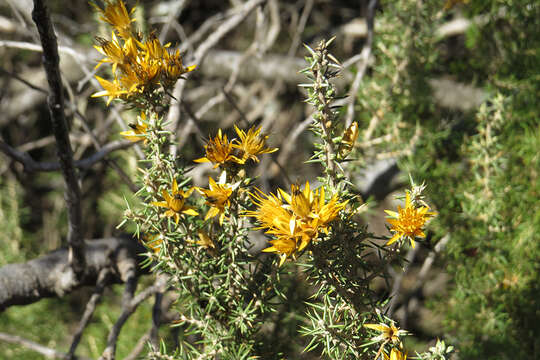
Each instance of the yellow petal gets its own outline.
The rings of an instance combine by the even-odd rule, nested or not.
[[[266,248],[261,251],[263,252],[275,252],[278,250],[273,246]]]
[[[206,221],[207,220],[214,217],[219,214],[219,209],[212,207],[207,213],[204,220]]]
[[[183,209],[182,213],[193,216],[195,216],[199,215],[199,213],[193,209],[192,208],[188,208],[184,210]]]
[[[193,160],[194,162],[198,163],[211,162],[210,160],[205,157],[201,158]]]
[[[151,202],[151,204],[159,207],[163,207],[168,208],[168,206],[167,202],[163,201],[159,201],[161,202]]]
[[[383,324],[364,324],[363,326],[367,328],[383,332],[387,330],[389,328],[387,325]]]
[[[393,217],[398,218],[399,216],[400,215],[396,212],[389,210],[384,210],[387,214]]]
[[[400,233],[396,233],[386,244],[386,245],[390,245],[396,241],[401,237],[401,234]]]

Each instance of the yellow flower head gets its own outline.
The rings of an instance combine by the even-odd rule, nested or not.
[[[143,112],[141,112],[140,119],[136,124],[129,124],[131,130],[127,131],[120,132],[120,135],[127,139],[133,142],[144,141],[145,146],[149,140],[146,138],[148,126],[144,121],[146,121],[146,114]]]
[[[329,203],[325,205],[325,197],[324,186],[314,192],[310,188],[307,181],[303,191],[296,184],[291,186],[291,195],[279,188],[276,196],[271,193],[267,195],[258,189],[249,195],[258,209],[244,212],[244,216],[256,217],[260,224],[259,229],[266,229],[267,234],[273,235],[278,239],[270,240],[271,246],[263,251],[279,253],[281,259],[280,266],[288,256],[294,257],[311,243],[318,235],[320,231],[328,232],[329,224],[346,204],[346,202],[338,202],[338,197],[334,196]]]
[[[415,207],[410,198],[410,193],[406,192],[406,199],[405,208],[401,208],[398,204],[398,212],[387,210],[384,211],[389,215],[394,217],[386,220],[392,225],[391,231],[395,233],[392,238],[388,241],[386,245],[390,245],[402,237],[409,239],[412,247],[414,248],[415,244],[414,239],[417,237],[425,237],[425,233],[423,231],[424,223],[430,218],[437,214],[433,212],[428,212],[429,208],[427,206]]]
[[[132,42],[130,38],[123,46],[119,41],[113,31],[110,41],[106,39],[100,37],[96,37],[96,41],[100,44],[93,47],[103,55],[107,57],[99,61],[95,68],[96,69],[100,67],[104,63],[112,63],[112,72],[116,74],[116,69],[118,65],[124,63],[128,59],[131,54],[132,50]]]
[[[97,38],[98,45],[94,47],[106,57],[98,62],[96,69],[104,63],[111,63],[113,75],[115,79],[114,83],[105,83],[98,79],[106,91],[97,93],[92,96],[109,96],[108,105],[113,98],[121,97],[125,100],[130,100],[134,95],[138,98],[141,94],[148,99],[153,99],[153,92],[163,88],[165,92],[169,91],[182,74],[194,70],[195,66],[184,67],[181,56],[179,51],[169,52],[168,48],[170,44],[162,45],[157,37],[151,35],[143,42],[143,35],[131,32],[131,24],[134,20],[130,16],[133,12],[133,8],[129,13],[121,0],[105,0],[105,10],[94,4],[94,6],[101,15],[101,19],[114,27],[110,41],[102,38]]]
[[[232,185],[226,183],[226,173],[225,171],[221,174],[218,184],[209,176],[209,189],[197,188],[197,191],[203,195],[206,199],[206,204],[211,207],[205,217],[205,221],[219,214],[220,215],[219,220],[220,225],[222,225],[225,215],[225,209],[230,207],[230,197],[233,191],[238,187],[240,183]]]
[[[329,203],[325,203],[325,190],[322,186],[314,192],[310,190],[309,182],[306,183],[302,192],[297,185],[291,185],[291,195],[289,195],[279,188],[278,190],[282,198],[286,200],[295,216],[297,217],[304,232],[310,233],[317,236],[319,230],[323,230],[326,234],[328,231],[329,223],[335,219],[339,212],[346,206],[347,201],[340,203],[337,195],[333,196]]]
[[[228,162],[233,161],[234,157],[232,154],[233,148],[233,144],[229,142],[226,135],[223,135],[220,128],[217,135],[214,139],[210,139],[205,147],[206,153],[205,157],[194,160],[196,163],[211,162],[214,164],[214,168],[225,165]]]
[[[182,57],[179,50],[173,51],[175,52],[166,51],[163,58],[162,65],[162,70],[163,76],[166,82],[174,84],[174,82],[180,78],[184,74],[192,71],[196,69],[196,65],[192,65],[184,68]]]
[[[286,192],[281,189],[277,189],[283,199],[285,199],[290,206],[293,213],[299,217],[304,219],[309,217],[312,213],[312,209],[314,201],[314,195],[310,188],[309,182],[306,182],[304,189],[304,191],[301,191],[299,185],[295,184],[291,184],[291,195],[287,194]]]
[[[385,360],[406,360],[407,356],[407,354],[403,353],[395,348],[392,348],[390,355],[391,356],[386,355],[386,353],[384,353],[384,356]]]
[[[235,140],[232,146],[236,149],[238,153],[233,160],[239,164],[245,164],[250,159],[255,162],[259,162],[257,155],[268,153],[272,153],[278,150],[278,148],[269,148],[265,147],[268,136],[259,134],[261,133],[261,127],[257,128],[252,127],[246,132],[240,129],[235,124],[235,129],[241,141]]]
[[[381,332],[381,334],[371,339],[373,341],[381,341],[385,343],[391,342],[394,344],[400,343],[400,336],[408,334],[406,330],[402,330],[398,327],[396,327],[393,323],[389,326],[383,323],[377,324],[364,324],[364,327]]]
[[[135,21],[135,19],[132,19],[130,15],[135,11],[135,7],[128,12],[123,1],[121,0],[115,0],[114,2],[111,0],[105,0],[105,8],[101,9],[97,4],[91,3],[97,10],[100,14],[100,19],[108,23],[118,32],[121,37],[126,38],[131,37],[131,23]]]
[[[291,228],[290,225],[293,214],[284,207],[281,198],[271,193],[270,194],[266,194],[256,187],[255,192],[251,192],[250,195],[254,203],[258,208],[257,210],[247,211],[243,214],[246,216],[255,217],[261,225],[261,226],[256,229],[282,229],[287,228],[285,233],[290,235],[294,234],[294,221]]]
[[[156,202],[152,202],[153,205],[160,207],[167,208],[167,211],[163,215],[167,217],[172,217],[175,219],[175,223],[178,224],[180,217],[184,214],[195,216],[199,214],[191,207],[185,204],[186,199],[192,194],[193,188],[185,192],[183,190],[179,190],[176,179],[174,179],[171,190],[171,194],[164,190],[162,191],[162,195],[165,201]]]

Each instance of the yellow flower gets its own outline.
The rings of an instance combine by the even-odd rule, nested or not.
[[[401,343],[399,337],[408,333],[404,330],[399,329],[401,328],[395,326],[393,323],[389,326],[383,323],[377,324],[364,324],[364,327],[381,332],[381,334],[371,339],[373,341],[382,341],[385,343],[393,342],[391,343],[395,344]]]
[[[174,82],[184,74],[195,70],[197,66],[193,65],[186,67],[183,66],[183,61],[179,49],[174,52],[167,52],[163,59],[162,68],[163,73],[166,80],[170,82]]]
[[[218,184],[209,176],[209,189],[196,188],[198,192],[202,194],[206,199],[206,204],[211,207],[205,217],[205,221],[219,214],[220,215],[219,220],[221,226],[225,217],[225,209],[230,207],[230,197],[233,191],[238,187],[240,183],[230,185],[226,183],[226,173],[225,171],[221,174]]]
[[[110,96],[108,103],[114,98],[123,95],[124,100],[130,100],[132,96],[144,95],[147,99],[152,99],[154,91],[159,90],[160,85],[166,93],[172,88],[181,75],[195,69],[195,66],[184,67],[179,50],[170,53],[168,49],[170,44],[162,45],[157,37],[151,35],[143,42],[142,35],[131,32],[131,24],[134,20],[130,16],[134,9],[129,14],[122,0],[105,0],[105,10],[94,4],[95,8],[101,13],[101,19],[113,26],[114,30],[110,41],[102,38],[97,38],[98,44],[94,47],[106,57],[98,62],[96,69],[104,63],[111,63],[113,75],[115,79],[113,83],[103,81],[98,79],[106,91],[99,92],[93,95],[94,97],[101,96]]]
[[[322,230],[328,234],[329,223],[335,219],[339,212],[346,206],[347,202],[338,202],[339,199],[337,195],[333,196],[329,203],[325,204],[325,190],[322,186],[314,192],[310,191],[310,186],[307,180],[303,191],[300,190],[298,185],[294,184],[291,187],[291,195],[289,195],[279,188],[278,190],[281,196],[290,206],[293,213],[299,220],[299,225],[307,234],[311,233],[315,238],[320,230]]]
[[[301,218],[306,218],[312,215],[312,207],[314,200],[313,192],[310,191],[310,187],[309,182],[306,182],[304,189],[304,191],[300,191],[299,185],[295,184],[291,184],[291,196],[279,188],[278,191],[283,199],[284,199],[289,203],[294,214]]]
[[[392,238],[388,241],[386,245],[390,245],[402,237],[409,239],[412,247],[415,247],[414,237],[425,237],[425,233],[423,231],[423,226],[428,219],[436,215],[434,212],[428,212],[429,208],[427,206],[415,207],[411,201],[409,192],[406,192],[406,199],[405,208],[401,208],[398,204],[398,212],[387,210],[384,211],[393,218],[387,220],[392,226],[391,231],[395,232]]]
[[[135,7],[130,10],[129,14],[122,0],[116,0],[114,3],[110,0],[105,0],[105,8],[101,9],[97,4],[91,3],[97,11],[101,13],[100,19],[108,23],[116,29],[121,37],[126,38],[131,37],[131,22],[136,21],[129,16],[135,11]]]
[[[281,256],[280,266],[287,257],[295,257],[310,244],[312,240],[316,238],[321,230],[328,233],[329,223],[334,220],[340,210],[344,208],[347,202],[339,202],[336,194],[329,203],[325,204],[325,197],[324,186],[314,192],[310,188],[309,182],[306,182],[303,192],[296,184],[292,185],[290,195],[281,189],[277,190],[277,196],[271,193],[267,195],[257,188],[255,192],[250,193],[253,203],[257,206],[257,210],[245,211],[244,216],[256,217],[260,224],[259,229],[266,229],[267,234],[273,235],[277,238],[270,241],[272,246],[263,251],[267,252],[275,252]]]
[[[206,151],[206,156],[195,160],[194,161],[198,163],[208,162],[212,162],[214,165],[214,169],[221,165],[225,165],[227,162],[231,161],[235,158],[232,154],[233,148],[233,144],[227,140],[227,135],[223,135],[220,128],[217,135],[214,139],[210,139],[207,145],[204,146]]]
[[[162,195],[165,201],[156,202],[152,202],[153,205],[169,209],[162,215],[169,217],[173,217],[175,219],[175,223],[178,224],[180,217],[184,214],[195,216],[199,214],[192,207],[185,205],[185,200],[192,194],[193,188],[185,192],[183,190],[179,190],[176,179],[174,179],[171,190],[171,196],[167,191],[163,190]]]
[[[199,240],[194,240],[190,238],[187,238],[186,242],[199,245],[208,250],[211,255],[215,255],[216,245],[210,236],[203,230],[198,230],[197,233]]]
[[[251,159],[255,162],[259,162],[257,155],[274,152],[278,150],[277,148],[265,148],[268,136],[260,134],[261,130],[261,127],[257,128],[250,128],[247,133],[235,126],[235,130],[240,138],[240,141],[236,140],[234,141],[232,146],[238,150],[238,154],[233,160],[239,164],[245,164],[247,160]]]
[[[256,229],[261,229],[268,228],[283,229],[285,225],[289,229],[285,233],[292,235],[294,232],[294,219],[291,212],[284,208],[281,198],[271,193],[268,195],[263,192],[259,189],[255,187],[255,192],[251,192],[250,195],[254,203],[258,208],[257,210],[247,211],[243,215],[254,217],[260,222],[261,226]],[[289,226],[292,218],[292,226]]]
[[[108,96],[107,105],[109,105],[111,101],[115,98],[120,98],[129,93],[119,84],[118,79],[115,78],[113,82],[104,79],[98,76],[95,76],[98,81],[105,90],[92,94],[91,97],[95,97]]]
[[[132,130],[120,132],[120,135],[129,140],[133,142],[144,141],[145,146],[149,140],[146,138],[148,126],[146,123],[142,122],[146,120],[146,114],[142,111],[140,116],[141,120],[136,124],[129,124],[129,126]]]
[[[123,46],[119,43],[114,31],[111,36],[112,40],[110,41],[106,39],[100,37],[96,37],[96,41],[101,45],[94,45],[94,48],[99,51],[103,55],[107,57],[99,61],[95,68],[96,70],[104,63],[112,63],[112,72],[116,73],[117,65],[125,62],[128,55],[130,50],[131,52],[132,42],[130,38]]]
[[[406,360],[407,356],[407,354],[405,354],[398,350],[394,348],[392,348],[390,355],[391,356],[389,356],[384,353],[384,356],[385,360]]]

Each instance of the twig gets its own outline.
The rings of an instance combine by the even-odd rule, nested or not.
[[[1,67],[0,68],[0,73],[7,75],[21,82],[32,89],[40,92],[45,94],[49,94],[47,90],[40,87],[34,85],[24,79],[20,77],[16,74],[8,71]]]
[[[292,41],[287,54],[288,57],[293,57],[296,53],[300,44],[302,34],[312,9],[314,1],[312,0],[307,0],[302,11],[302,13]]]
[[[124,360],[133,360],[138,359],[140,354],[143,350],[148,341],[152,338],[154,332],[156,332],[161,324],[169,323],[179,318],[178,312],[174,311],[168,311],[177,298],[177,296],[163,296],[159,302],[159,318],[157,317],[157,313],[153,311],[153,324],[151,328],[144,334],[140,337],[136,344],[131,351],[129,355],[124,358]],[[156,301],[158,295],[163,292],[156,293]],[[158,304],[157,300],[154,307]],[[157,348],[157,345],[152,345]],[[178,329],[177,327],[172,329]]]
[[[401,285],[404,278],[405,274],[407,274],[417,254],[420,247],[418,246],[408,251],[406,258],[406,262],[407,262],[403,271],[397,273],[395,277],[393,285],[389,295],[390,300],[386,307],[385,313],[390,317],[391,317],[394,311],[395,307],[397,303],[399,293],[401,289]]]
[[[443,251],[451,237],[447,235],[440,240],[430,252],[426,258],[419,272],[416,276],[416,281],[411,291],[408,292],[402,302],[402,305],[396,311],[404,307],[405,311],[401,322],[404,327],[406,327],[407,321],[407,315],[414,312],[419,305],[419,301],[413,301],[416,299],[422,294],[422,289],[425,283],[425,279],[434,262],[437,255],[442,251]]]
[[[211,35],[209,35],[205,41],[199,45],[193,56],[193,62],[197,65],[201,64],[211,48],[218,44],[225,35],[241,23],[251,12],[255,8],[266,0],[250,0],[241,6],[237,13],[218,27]],[[180,118],[179,106],[171,106],[166,120],[171,123],[171,128],[173,129],[177,128],[177,124]],[[182,98],[183,89],[185,85],[185,81],[181,81],[176,84],[173,94],[174,98],[178,99]],[[189,77],[188,73],[185,77]]]
[[[109,268],[103,268],[99,274],[96,286],[93,293],[86,306],[85,311],[77,329],[73,337],[71,345],[68,353],[66,357],[69,360],[74,359],[74,354],[82,336],[84,330],[90,321],[96,308],[97,303],[104,291],[110,272]]]
[[[162,276],[158,277],[153,285],[147,288],[134,297],[134,294],[137,283],[137,277],[135,276],[134,267],[133,269],[128,271],[128,276],[122,302],[122,312],[110,332],[107,341],[107,345],[100,359],[101,360],[113,360],[115,357],[115,353],[118,336],[124,324],[142,302],[152,295],[162,291],[164,286],[166,283],[166,278]]]
[[[442,251],[443,251],[447,244],[450,239],[450,235],[447,234],[436,244],[425,260],[416,278],[415,288],[421,286],[424,282],[425,278],[434,262],[437,255]]]
[[[246,126],[247,126],[251,125],[249,121],[243,111],[239,108],[237,104],[232,98],[228,92],[225,88],[221,88],[222,92],[225,98],[233,107],[238,113]]]
[[[32,43],[18,41],[4,40],[0,40],[0,47],[4,47],[15,48],[37,52],[42,52],[43,50],[42,46]],[[87,56],[83,55],[84,54],[79,53],[71,48],[66,46],[59,46],[58,51],[72,56],[75,60],[80,61],[89,61]]]
[[[150,334],[149,339],[154,349],[159,349],[159,327],[161,324],[162,310],[162,306],[164,291],[160,291],[155,294],[155,300],[154,305],[152,311],[152,326],[150,330]]]
[[[0,340],[14,344],[20,345],[25,347],[42,355],[47,358],[52,359],[65,359],[67,355],[63,353],[53,349],[47,347],[27,339],[21,337],[16,335],[12,335],[0,332]],[[89,360],[88,358],[84,357],[78,357],[73,360]]]
[[[166,20],[164,21],[164,25],[159,36],[160,43],[165,43],[166,38],[170,28],[173,23],[180,15],[183,9],[186,4],[186,0],[181,0],[176,2],[171,3],[170,7],[168,15],[166,16]]]
[[[59,66],[59,59],[57,42],[47,8],[42,0],[34,0],[34,8],[32,12],[32,17],[38,29],[43,49],[43,62],[50,90],[48,102],[53,132],[55,136],[57,145],[57,153],[65,182],[67,187],[66,192],[66,200],[68,219],[68,233],[67,238],[69,249],[69,263],[76,276],[82,275],[85,268],[84,243],[82,235],[82,214],[80,200],[80,190],[73,159],[72,150],[64,110],[64,100],[62,83]]]
[[[24,167],[25,171],[32,172],[43,172],[56,171],[61,169],[61,164],[57,162],[36,162],[31,156],[26,153],[13,148],[1,140],[0,141],[0,150],[13,159],[21,163]],[[133,142],[125,140],[120,141],[114,141],[105,145],[97,152],[83,159],[74,161],[73,165],[78,168],[85,169],[90,167],[104,158],[110,153],[114,151],[127,148],[133,146]]]
[[[75,105],[74,99],[70,104],[76,116],[80,119],[84,129],[89,135],[95,148],[100,151],[103,149],[98,139],[89,125],[87,120],[85,116],[77,109]],[[110,159],[103,158],[104,163],[114,169],[128,186],[132,192],[136,192],[140,189],[114,160]]]
[[[351,125],[354,115],[354,106],[358,90],[363,77],[366,71],[372,47],[374,30],[374,16],[378,0],[370,0],[368,4],[366,17],[367,27],[367,37],[360,56],[360,60],[358,62],[358,69],[354,80],[351,86],[349,96],[347,100],[347,111],[345,123],[345,128]]]
[[[297,145],[296,141],[300,134],[305,131],[313,121],[313,117],[311,113],[305,120],[298,124],[296,126],[289,134],[287,138],[282,142],[284,144],[280,150],[277,160],[278,163],[285,163],[289,157],[291,152]]]
[[[129,355],[124,358],[124,360],[134,360],[139,358],[139,356],[144,349],[145,345],[146,345],[150,338],[153,327],[140,337],[136,344],[131,351]]]

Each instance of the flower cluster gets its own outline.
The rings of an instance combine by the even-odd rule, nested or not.
[[[96,78],[105,90],[92,94],[92,97],[108,96],[107,105],[115,98],[120,98],[124,100],[130,100],[140,95],[147,98],[152,98],[155,91],[161,88],[166,92],[170,90],[175,83],[182,75],[195,69],[195,65],[184,67],[179,50],[169,51],[170,44],[163,45],[153,34],[144,40],[142,35],[133,31],[132,24],[135,20],[131,17],[135,8],[128,12],[122,0],[105,0],[105,9],[93,4],[101,15],[100,18],[112,26],[111,40],[97,38],[98,44],[94,47],[106,57],[98,63],[97,68],[104,63],[112,63],[113,81],[109,81],[98,76]]]
[[[429,206],[421,206],[415,202],[412,202],[410,192],[407,191],[406,198],[405,207],[401,208],[398,204],[398,212],[387,210],[384,211],[393,218],[386,219],[392,226],[391,231],[395,233],[392,238],[386,243],[389,245],[395,242],[399,239],[408,239],[414,249],[415,245],[415,237],[425,237],[423,230],[424,225],[428,219],[436,215],[436,212],[429,212]]]
[[[279,188],[277,194],[266,194],[256,188],[255,192],[250,193],[251,197],[258,209],[245,212],[245,216],[255,217],[260,223],[259,229],[267,229],[266,233],[275,236],[274,240],[270,240],[271,246],[262,251],[273,252],[280,255],[280,266],[284,263],[285,259],[290,256],[294,257],[309,245],[311,241],[317,237],[321,231],[327,234],[331,223],[345,206],[347,202],[339,202],[338,196],[334,195],[327,204],[325,200],[325,190],[323,186],[313,192],[310,188],[309,182],[306,182],[303,192],[297,184],[291,185],[291,195]]]
[[[269,136],[261,134],[261,127],[256,128],[252,127],[246,132],[235,126],[235,130],[239,138],[229,141],[226,135],[223,135],[220,128],[217,135],[214,139],[210,139],[205,147],[206,153],[205,157],[194,160],[196,163],[210,162],[214,164],[214,169],[219,166],[228,167],[233,164],[237,164],[242,165],[246,164],[248,160],[259,162],[258,155],[268,153],[272,153],[278,150],[277,148],[270,148],[266,147],[266,141]]]

